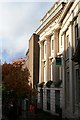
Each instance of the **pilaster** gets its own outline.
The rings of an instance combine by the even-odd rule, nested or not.
[[[47,45],[46,48],[47,52],[46,50],[46,72],[47,72],[46,76],[47,74],[46,78],[47,76],[47,80],[48,82],[51,78],[50,71],[51,66],[50,65],[50,60],[49,59],[51,47],[50,44],[51,40],[50,42],[50,36],[46,36]]]
[[[44,50],[43,41],[39,41],[40,51],[40,61],[39,74],[39,83],[43,82],[44,80],[44,63],[42,61],[44,57]]]

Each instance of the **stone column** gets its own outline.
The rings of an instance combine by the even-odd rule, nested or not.
[[[44,63],[42,61],[44,57],[44,50],[43,41],[39,41],[40,51],[40,57],[39,70],[39,83],[43,82],[44,80]]]
[[[50,49],[50,36],[46,36],[46,42],[47,40],[46,49],[46,69],[47,75],[46,73],[47,77],[46,75],[46,80],[49,81],[51,77],[50,72],[50,63],[49,59],[51,47]]]

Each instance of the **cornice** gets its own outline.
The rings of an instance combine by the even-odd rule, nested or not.
[[[51,7],[50,11],[49,9],[48,11],[45,15],[40,21],[42,21],[42,23],[46,21],[52,14],[56,12],[58,8],[62,5],[66,5],[65,4],[64,2],[60,3],[62,2],[55,2],[55,4]]]
[[[71,0],[69,0],[69,1],[66,5],[64,9],[62,14],[61,15],[60,22],[61,24],[64,19],[69,10],[73,4],[75,2],[71,2]]]
[[[39,27],[35,32],[36,34],[40,35],[41,33],[42,32],[54,21],[61,15],[64,5],[62,3],[56,8],[55,12],[54,10],[50,16],[49,14],[49,16]]]

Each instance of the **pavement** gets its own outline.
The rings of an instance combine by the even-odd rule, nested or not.
[[[50,113],[42,111],[43,110],[39,110],[34,114],[35,113],[31,113],[27,111],[22,111],[22,114],[19,118],[19,120],[63,120],[58,117],[59,116],[53,115],[50,114]]]
[[[59,116],[53,115],[49,113],[42,110],[37,110],[36,113],[33,113],[33,112],[28,112],[28,111],[22,110],[21,114],[19,116],[16,120],[62,120]],[[5,117],[3,116],[3,119],[0,120],[11,120],[11,119],[8,119],[8,117]],[[12,120],[13,120],[13,119]]]

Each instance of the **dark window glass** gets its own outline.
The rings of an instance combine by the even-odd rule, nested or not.
[[[55,112],[58,113],[60,112],[60,90],[55,90]]]
[[[50,90],[47,90],[47,110],[50,110]]]
[[[75,27],[75,45],[77,48],[78,40],[78,23]]]

